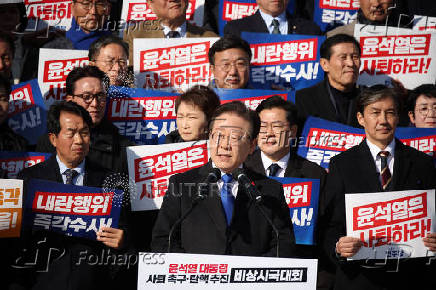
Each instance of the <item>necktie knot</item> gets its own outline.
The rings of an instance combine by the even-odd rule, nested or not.
[[[272,163],[269,167],[269,176],[276,176],[278,171],[280,170],[278,169],[282,169],[281,168],[278,164],[274,163]]]
[[[380,151],[379,153],[380,157],[385,158],[389,157],[390,154],[389,151]]]
[[[232,182],[233,178],[231,174],[225,174],[221,177],[222,179],[225,184],[228,183]]]
[[[177,31],[169,31],[168,34],[168,38],[177,38],[181,37],[180,33]]]
[[[280,25],[279,21],[277,19],[273,19],[272,22],[273,29],[272,34],[281,34],[279,29]]]
[[[72,169],[66,169],[64,173],[66,177],[66,181],[65,184],[73,184],[73,182],[74,178],[78,176],[79,173],[76,170]]]

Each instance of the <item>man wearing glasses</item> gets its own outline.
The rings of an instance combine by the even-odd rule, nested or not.
[[[263,202],[257,206],[238,179],[235,170],[244,167],[243,163],[249,154],[254,150],[259,129],[259,119],[256,113],[246,108],[243,103],[235,101],[220,106],[213,114],[209,128],[209,147],[211,159],[206,165],[171,177],[169,181],[169,189],[166,194],[153,231],[152,250],[158,252],[178,252],[212,254],[289,257],[294,255],[295,241],[290,220],[289,211],[285,201],[281,184],[264,176],[247,169],[244,170],[262,197]],[[216,183],[202,184],[213,168],[218,168],[221,175]],[[198,186],[208,186],[205,199],[196,202],[198,195],[197,190]],[[262,208],[277,229],[278,233],[278,239],[271,226],[263,216],[258,206]],[[187,212],[193,206],[195,207],[180,224],[175,224],[177,220]],[[170,230],[175,225],[174,234],[169,238]]]
[[[107,89],[109,81],[105,73],[94,66],[87,66],[83,67],[77,67],[70,72],[66,80],[67,101],[73,101],[87,110],[92,119],[93,127],[91,127],[91,140],[88,158],[92,161],[107,169],[117,172],[127,173],[127,163],[125,147],[133,145],[129,140],[118,133],[118,128],[104,118],[106,105]],[[54,152],[54,148],[48,140],[48,136],[44,135],[39,139],[36,149],[37,152]]]
[[[408,102],[409,104],[409,111],[408,113],[410,121],[416,128],[436,128],[436,86],[432,84],[425,84],[416,88],[410,93]]]
[[[106,21],[110,13],[111,5],[107,0],[73,0],[72,7],[72,12],[73,18],[71,28],[66,33],[66,37],[72,42],[74,49],[88,50],[91,44],[92,43],[99,38],[106,35],[110,35],[111,32],[107,30],[103,30]]]
[[[128,64],[128,57],[129,51],[127,43],[118,37],[109,35],[111,36],[103,36],[91,44],[88,55],[89,59],[89,64],[97,67],[102,71],[107,74],[110,80],[110,85],[121,86],[129,86],[134,81],[129,77],[127,68]]]
[[[213,88],[240,89],[248,88],[250,62],[252,54],[249,44],[244,40],[237,36],[231,35],[226,35],[213,44],[208,53],[209,61],[212,73],[213,73],[214,77],[209,86]]]

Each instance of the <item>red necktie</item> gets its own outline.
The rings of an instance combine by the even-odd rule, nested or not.
[[[380,173],[381,177],[383,190],[387,190],[386,189],[390,182],[392,177],[391,172],[390,172],[387,160],[390,154],[388,151],[381,151],[380,150],[379,155],[381,158],[381,169]]]

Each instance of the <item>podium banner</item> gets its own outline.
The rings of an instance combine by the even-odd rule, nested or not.
[[[434,256],[435,254],[426,248],[422,240],[429,232],[436,232],[435,219],[435,189],[430,190],[416,190],[372,193],[350,194],[345,194],[346,216],[347,236],[358,237],[363,243],[363,245],[357,254],[353,256],[350,260],[372,259],[393,259]]]
[[[316,289],[317,265],[317,259],[298,259],[217,255],[191,254],[169,253],[139,253],[138,282],[137,290],[164,289],[245,289],[284,289],[289,290]]]

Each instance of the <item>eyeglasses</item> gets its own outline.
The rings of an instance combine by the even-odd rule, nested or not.
[[[278,122],[267,123],[265,122],[261,122],[259,134],[267,134],[268,130],[270,127],[274,134],[280,134],[285,131],[286,131],[287,127],[288,127],[286,123]]]
[[[418,111],[422,116],[427,117],[430,112],[431,111],[436,114],[436,104],[432,106],[421,106],[417,108]]]
[[[226,133],[225,132],[220,130],[215,131],[211,133],[211,139],[213,143],[218,145],[221,140],[227,139],[230,144],[233,145],[238,145],[243,138],[250,138],[249,134],[240,130],[230,130],[230,132]]]
[[[82,94],[73,95],[73,97],[77,97],[82,99],[86,104],[91,104],[95,98],[99,104],[100,103],[106,102],[106,94],[102,92],[101,93],[93,94],[86,93]]]
[[[120,67],[126,67],[127,65],[127,59],[121,59],[115,60],[117,59],[113,59],[111,60],[94,60],[97,62],[103,62],[106,67],[111,68],[117,63],[119,66]]]
[[[108,5],[107,1],[98,1],[94,2],[90,1],[73,1],[76,3],[80,4],[81,8],[87,11],[91,10],[94,5],[95,5],[97,13],[102,13],[106,11],[108,7]]]
[[[226,72],[230,71],[232,66],[235,66],[238,71],[245,71],[248,69],[249,65],[250,64],[246,61],[236,61],[238,62],[229,63],[225,63],[217,65],[214,65],[218,67],[223,71]]]

